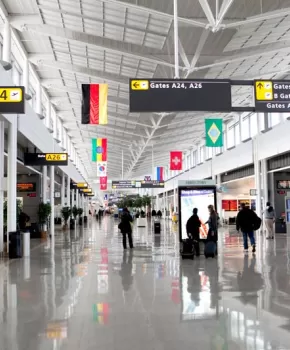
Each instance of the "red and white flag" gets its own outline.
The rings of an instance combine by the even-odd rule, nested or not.
[[[178,151],[174,151],[170,152],[170,170],[174,170],[174,171],[178,170],[178,171],[182,170],[182,152]]]
[[[100,190],[102,191],[106,191],[107,189],[107,176],[103,176],[101,177],[100,178]]]

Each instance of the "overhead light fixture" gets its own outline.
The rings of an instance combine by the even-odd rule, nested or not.
[[[8,62],[1,60],[0,59],[0,63],[5,70],[8,71],[12,69],[12,64]]]

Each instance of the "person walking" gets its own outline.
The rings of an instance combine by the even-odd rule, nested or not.
[[[193,210],[193,214],[188,220],[186,226],[187,234],[189,238],[193,240],[193,244],[196,252],[196,256],[200,256],[200,249],[199,245],[200,237],[200,228],[201,224],[198,214],[197,216],[198,210],[199,209],[195,208]]]
[[[215,210],[213,205],[209,205],[208,207],[209,213],[209,218],[207,222],[209,228],[208,233],[208,240],[213,241],[216,243],[217,243],[218,239],[218,216]]]
[[[273,207],[270,202],[267,202],[266,205],[266,209],[263,213],[264,215],[264,219],[267,235],[266,239],[274,239],[274,229],[275,215],[276,217],[275,211]]]
[[[128,209],[124,207],[123,212],[121,218],[121,222],[119,226],[120,229],[123,236],[123,248],[126,249],[127,249],[127,234],[128,236],[128,237],[130,249],[132,249],[134,248],[133,244],[132,233],[132,228],[131,224],[133,221],[132,217]]]
[[[247,254],[248,250],[248,239],[249,237],[250,241],[252,247],[252,251],[254,254],[256,250],[256,246],[254,234],[254,227],[255,223],[257,220],[257,216],[255,212],[249,208],[243,203],[241,205],[241,209],[238,214],[236,220],[236,225],[237,231],[241,230],[243,235],[243,238],[244,250]]]

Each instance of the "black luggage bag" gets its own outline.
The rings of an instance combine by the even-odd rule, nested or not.
[[[194,243],[192,239],[184,239],[186,240],[182,240],[182,246],[180,252],[182,259],[194,259],[195,252]]]

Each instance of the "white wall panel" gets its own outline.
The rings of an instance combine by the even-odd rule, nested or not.
[[[50,134],[43,122],[40,120],[27,101],[26,102],[26,113],[22,115],[19,115],[18,122],[18,131],[20,132],[32,143],[42,152],[62,152],[60,147],[53,138],[53,134]],[[60,167],[65,173],[75,181],[79,182],[83,182],[84,180],[73,164],[69,160],[69,166]],[[4,70],[3,67],[0,67],[0,80],[2,86],[12,86],[14,85],[10,76],[9,73]],[[10,115],[2,115],[8,121],[10,121]]]
[[[215,175],[219,174],[248,165],[253,163],[252,140],[238,145],[234,148],[218,156],[213,159],[213,171]]]
[[[260,135],[258,140],[259,150],[259,156],[258,154],[259,160],[272,157],[282,153],[289,152],[290,150],[290,121],[286,121],[278,125],[268,132]]]

